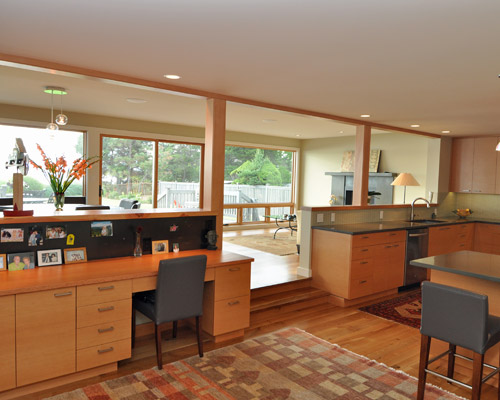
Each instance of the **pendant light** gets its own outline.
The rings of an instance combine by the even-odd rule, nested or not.
[[[50,122],[46,127],[46,129],[52,131],[57,130],[59,129],[58,125],[53,122],[53,90],[48,87],[47,87],[45,91],[50,90],[51,96],[51,117]]]
[[[57,115],[55,121],[57,124],[63,126],[67,124],[68,122],[68,118],[64,113],[63,115],[62,106],[62,94],[60,97],[60,114]]]
[[[59,125],[66,125],[68,121],[68,117],[62,113],[62,97],[61,98],[61,114],[57,115],[55,121],[54,120],[53,112],[54,112],[53,95],[59,95],[61,96],[68,94],[65,89],[61,87],[49,86],[45,86],[44,92],[51,95],[51,118],[50,122],[46,127],[47,130],[54,131],[59,129]]]

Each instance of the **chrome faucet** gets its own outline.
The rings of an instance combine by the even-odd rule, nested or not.
[[[411,214],[410,221],[412,221],[413,223],[415,215],[414,214],[414,204],[419,200],[421,200],[427,203],[427,208],[430,208],[430,204],[428,200],[422,197],[418,197],[413,200],[411,204]]]

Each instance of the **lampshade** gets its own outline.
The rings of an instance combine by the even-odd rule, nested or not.
[[[408,173],[400,173],[396,179],[391,183],[391,185],[396,186],[420,186],[420,185],[413,176],[412,174]]]
[[[496,151],[500,151],[500,142],[499,142],[496,147]]]

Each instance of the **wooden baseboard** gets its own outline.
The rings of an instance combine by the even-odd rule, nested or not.
[[[6,400],[13,399],[56,387],[81,380],[108,373],[113,372],[117,370],[117,363],[115,362],[106,365],[60,377],[44,381],[13,389],[0,393],[0,400]]]
[[[331,304],[342,307],[347,307],[357,305],[366,302],[374,300],[381,300],[385,297],[387,297],[398,293],[398,288],[390,289],[390,290],[362,297],[353,299],[347,299],[333,295],[329,296],[328,300]]]

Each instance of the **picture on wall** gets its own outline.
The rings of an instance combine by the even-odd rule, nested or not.
[[[43,266],[58,265],[62,264],[62,254],[61,249],[54,249],[50,250],[41,250],[37,252],[38,264],[41,268]]]
[[[29,227],[28,247],[29,246],[38,246],[43,245],[43,237],[42,232],[43,234],[43,228],[40,226],[37,225]]]
[[[2,228],[0,232],[0,242],[23,242],[24,240],[24,229],[22,228]]]
[[[76,263],[86,262],[87,260],[86,247],[81,247],[83,248],[78,248],[64,249],[64,256],[65,264]]]
[[[6,254],[0,254],[0,272],[5,271],[7,271],[7,263]]]
[[[46,226],[46,233],[45,237],[48,239],[58,239],[65,238],[67,235],[67,230],[66,226],[62,225],[54,225],[50,226]]]
[[[91,222],[91,237],[109,237],[113,236],[113,225],[111,221],[93,221],[95,222]]]
[[[12,253],[7,256],[8,266],[8,271],[16,271],[35,268],[35,263],[34,252],[25,252],[23,253]]]
[[[160,240],[156,241],[152,241],[152,254],[157,254],[168,253],[168,240]]]

